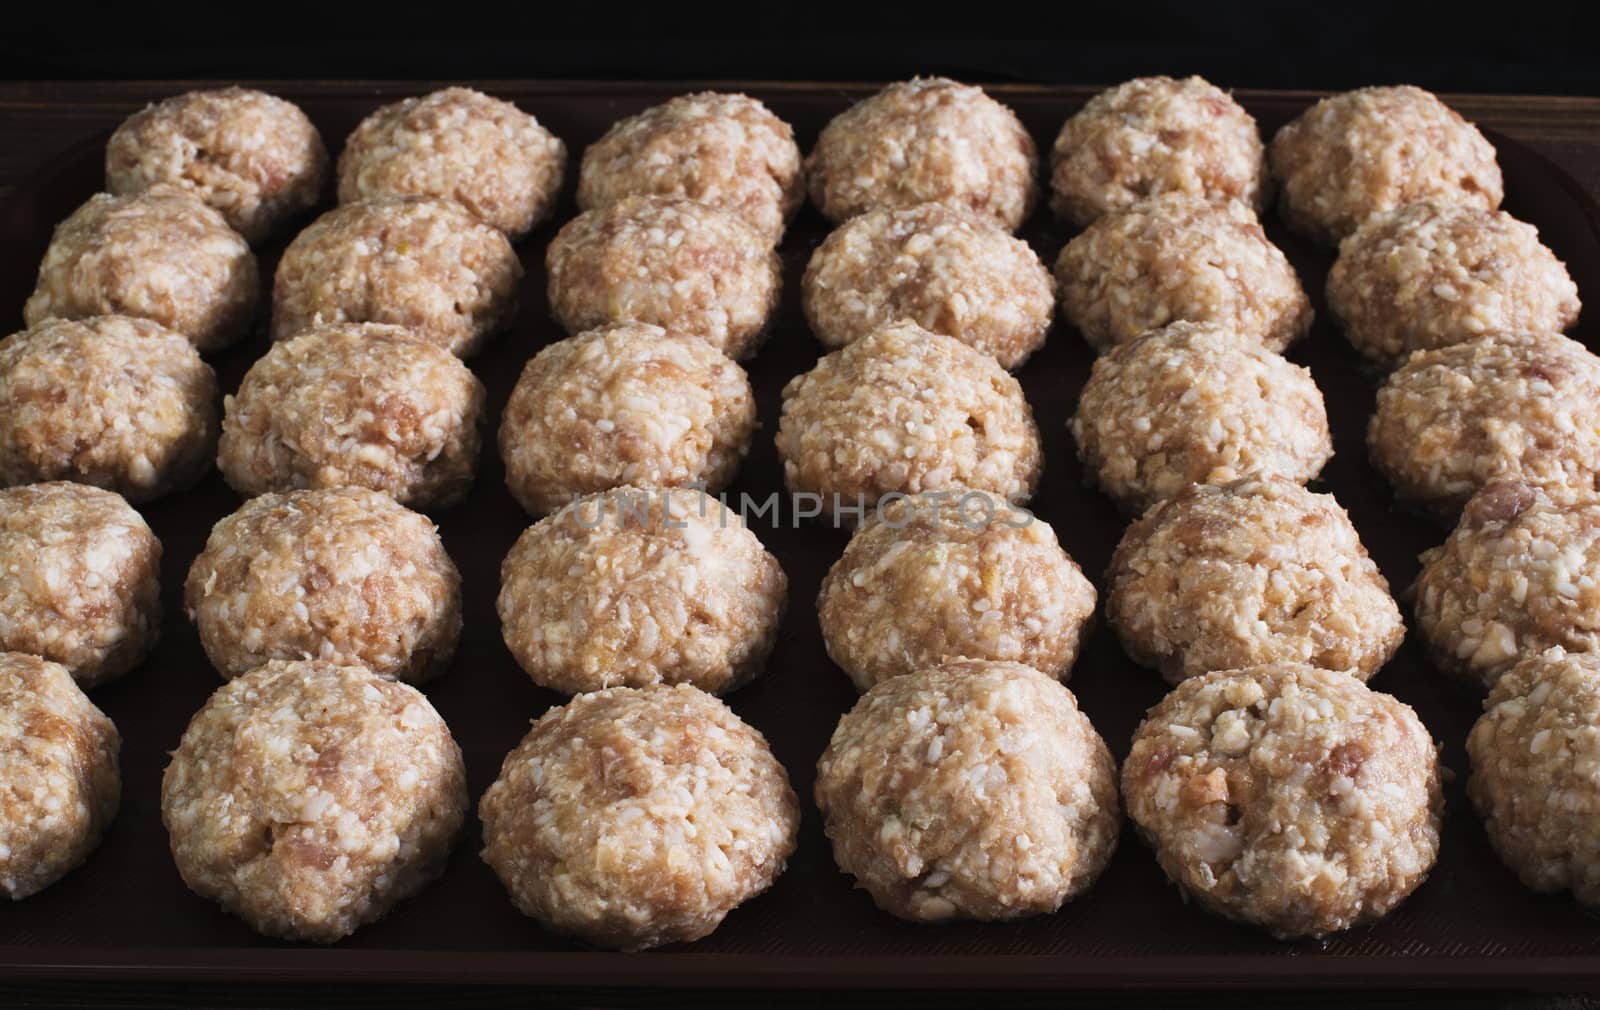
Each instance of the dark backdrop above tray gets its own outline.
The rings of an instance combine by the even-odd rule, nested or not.
[[[1418,708],[1454,770],[1438,868],[1388,920],[1320,942],[1282,943],[1186,906],[1130,829],[1099,885],[1058,914],[1010,924],[914,926],[882,914],[836,870],[810,796],[815,761],[856,692],[823,651],[813,605],[820,578],[845,545],[845,535],[818,525],[756,530],[788,571],[792,605],[767,674],[727,700],[769,738],[805,803],[800,849],[776,887],[733,913],[716,933],[699,943],[630,956],[583,949],[519,915],[478,855],[480,825],[470,817],[445,877],[380,921],[331,949],[271,942],[184,888],[168,854],[158,808],[160,773],[190,716],[219,684],[181,610],[180,582],[213,523],[239,503],[215,473],[196,489],[142,509],[165,545],[163,643],[136,672],[92,695],[123,730],[124,808],[102,846],[85,866],[33,899],[0,908],[0,975],[284,981],[296,978],[518,980],[571,984],[984,986],[1150,984],[1433,984],[1600,983],[1600,926],[1567,898],[1530,894],[1494,856],[1463,792],[1464,741],[1478,698],[1428,668],[1411,640],[1372,683]],[[464,579],[466,630],[451,670],[425,688],[463,746],[474,799],[496,775],[502,758],[556,695],[536,689],[504,650],[494,609],[499,562],[528,521],[506,492],[492,434],[522,363],[562,332],[548,317],[542,264],[545,242],[574,212],[569,188],[553,219],[519,248],[528,271],[518,323],[470,364],[488,385],[490,425],[475,490],[465,503],[436,517]],[[1327,398],[1337,451],[1318,488],[1337,494],[1397,593],[1415,576],[1417,552],[1443,539],[1446,529],[1394,508],[1389,490],[1365,460],[1363,433],[1375,386],[1329,320],[1321,294],[1329,255],[1293,240],[1270,218],[1267,230],[1288,252],[1320,311],[1315,331],[1288,356],[1311,367]],[[1107,498],[1086,488],[1065,427],[1092,356],[1071,328],[1057,324],[1046,348],[1018,372],[1044,435],[1045,472],[1034,506],[1096,583],[1125,524]],[[1506,177],[1506,209],[1538,226],[1593,304],[1577,336],[1600,347],[1600,214],[1581,186],[1541,156],[1492,131]],[[820,351],[798,308],[798,276],[827,227],[807,208],[784,240],[785,299],[770,342],[749,366],[764,426],[730,494],[761,497],[782,487],[773,443],[783,383],[811,366]],[[0,213],[0,312],[13,331],[52,226],[101,186],[101,136],[73,150],[20,187]],[[675,85],[500,84],[486,89],[517,102],[566,140],[574,158],[614,120],[686,89]],[[1130,662],[1103,626],[1086,647],[1069,684],[1120,760],[1143,710],[1163,696],[1161,677]],[[334,150],[356,121],[386,99],[416,88],[296,85],[280,89],[304,105]],[[871,89],[859,86],[750,85],[809,144],[825,120]],[[993,93],[1016,109],[1045,153],[1062,121],[1089,93],[1083,88],[994,87]],[[1308,103],[1308,96],[1243,92],[1239,97],[1269,133]],[[213,360],[227,392],[267,346],[260,327],[253,338]],[[1070,232],[1040,211],[1021,232],[1049,263]]]

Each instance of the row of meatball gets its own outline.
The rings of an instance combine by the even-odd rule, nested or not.
[[[498,606],[507,647],[537,683],[572,694],[618,685],[689,682],[717,694],[738,687],[762,671],[787,603],[784,573],[739,512],[701,491],[623,487],[581,499],[532,524],[504,561]],[[1330,496],[1313,494],[1282,478],[1251,478],[1224,485],[1192,485],[1129,528],[1107,574],[1109,617],[1130,654],[1175,682],[1214,669],[1291,660],[1373,676],[1404,635],[1398,610],[1345,513]],[[188,573],[184,600],[212,664],[231,677],[271,660],[306,656],[361,665],[415,684],[447,668],[461,627],[459,576],[430,522],[375,491],[344,488],[262,495],[218,522]],[[1065,680],[1096,608],[1097,592],[1061,547],[1049,525],[1023,509],[972,489],[896,498],[870,511],[822,585],[816,606],[829,653],[862,689],[948,656],[1018,661]],[[0,598],[0,646],[63,662],[87,686],[130,670],[153,646],[159,625],[159,544],[137,513],[111,492],[61,482],[7,490],[2,547],[13,578]],[[1494,622],[1434,611],[1434,594],[1423,592],[1417,613],[1447,662],[1459,647],[1449,636]],[[1528,570],[1518,605],[1561,600]],[[1425,575],[1420,584],[1476,585],[1481,574]]]
[[[1121,773],[1121,801],[1170,879],[1205,907],[1287,938],[1322,935],[1385,915],[1423,881],[1437,857],[1442,800],[1436,746],[1410,708],[1342,673],[1289,663],[1210,673],[1185,682],[1146,715]],[[376,919],[441,873],[468,805],[461,754],[443,721],[416,689],[364,669],[316,661],[274,661],[226,684],[193,717],[163,777],[161,808],[177,867],[188,885],[271,936],[331,943]],[[887,911],[913,921],[1000,920],[1052,912],[1090,887],[1109,861],[1120,831],[1117,769],[1103,741],[1060,683],[1019,664],[959,660],[880,682],[842,719],[819,763],[815,791],[837,862]],[[485,857],[526,915],[597,944],[633,950],[710,934],[731,909],[771,886],[795,848],[799,802],[763,738],[712,696],[682,684],[589,692],[539,718],[481,800]],[[1530,886],[1596,896],[1592,720],[1600,701],[1600,663],[1556,649],[1522,662],[1497,686],[1470,737],[1471,792],[1498,850]],[[59,665],[18,653],[0,653],[0,732],[17,744],[0,750],[11,789],[0,806],[0,883],[13,899],[38,891],[88,857],[119,806],[118,732]]]
[[[777,561],[733,511],[699,491],[630,488],[580,500],[528,528],[505,560],[499,605],[507,647],[539,684],[574,694],[613,685],[688,682],[721,693],[758,674],[771,650],[786,602],[786,579]],[[189,569],[183,601],[209,658],[223,677],[235,677],[270,660],[309,657],[356,665],[412,683],[425,682],[449,666],[461,629],[460,578],[431,521],[377,492],[358,487],[261,495],[218,522]],[[161,544],[140,515],[115,493],[85,485],[57,482],[0,490],[0,559],[8,576],[0,588],[0,649],[35,654],[66,666],[81,685],[90,688],[125,674],[149,654],[159,636]]]
[[[365,118],[347,138],[337,164],[337,194],[341,205],[406,196],[453,202],[515,241],[545,220],[565,178],[566,145],[533,117],[509,103],[462,86],[387,104]],[[228,88],[177,95],[136,113],[114,133],[106,152],[107,190],[114,195],[135,194],[163,184],[180,187],[221,212],[230,225],[255,245],[277,233],[321,199],[328,165],[326,149],[312,122],[294,104],[255,90]],[[726,210],[775,244],[803,197],[799,152],[790,127],[758,102],[739,95],[704,93],[685,96],[621,121],[584,153],[577,194],[579,208],[590,211],[638,194],[685,198]]]
[[[687,681],[719,694],[745,683],[763,667],[785,605],[782,573],[737,512],[699,492],[626,488],[584,499],[534,524],[505,561],[500,605],[507,645],[536,682],[570,693],[620,684]],[[1282,477],[1249,476],[1224,484],[1194,483],[1147,511],[1125,534],[1106,573],[1106,615],[1129,655],[1175,684],[1211,671],[1272,662],[1299,662],[1370,678],[1391,658],[1405,636],[1400,611],[1347,514],[1331,495],[1313,493]],[[892,497],[866,513],[818,594],[817,611],[828,653],[861,689],[949,656],[1021,662],[1065,681],[1096,609],[1097,591],[1059,544],[1049,525],[1019,506],[973,488]],[[1427,552],[1413,592],[1416,621],[1436,667],[1489,686],[1515,662],[1553,647],[1592,652],[1599,634],[1600,546],[1593,542],[1600,497],[1590,488],[1497,480],[1475,495],[1446,544]],[[624,586],[636,589],[627,613],[614,612]]]
[[[870,505],[886,495],[965,487],[1005,497],[1031,493],[1042,465],[1037,430],[1020,386],[991,360],[954,340],[904,323],[889,326],[825,358],[786,387],[777,440],[790,490],[818,493],[828,501]],[[1224,483],[1251,475],[1283,476],[1304,483],[1319,474],[1334,449],[1323,397],[1309,371],[1222,325],[1179,322],[1117,346],[1097,359],[1070,422],[1077,449],[1093,481],[1136,516],[1193,483]],[[1582,345],[1557,333],[1488,334],[1440,348],[1419,351],[1384,380],[1367,434],[1371,458],[1401,496],[1452,517],[1473,492],[1495,477],[1521,476],[1531,480],[1592,480],[1597,470],[1595,401],[1600,361]]]
[[[1020,385],[995,359],[949,336],[900,321],[886,325],[828,355],[786,386],[776,441],[790,491],[816,495],[836,518],[856,517],[888,496],[958,489],[986,492],[1006,502],[1030,496],[1043,465],[1038,430]],[[749,444],[755,420],[747,380],[736,364],[692,349],[656,328],[626,323],[561,341],[534,356],[513,393],[500,433],[512,492],[534,513],[549,512],[576,494],[624,484],[703,484],[713,493],[726,485]],[[1072,424],[1080,454],[1103,488],[1135,512],[1196,482],[1224,482],[1258,472],[1309,481],[1333,452],[1323,399],[1308,371],[1221,326],[1178,322],[1114,350],[1097,362]]]
[[[1276,181],[1285,218],[1296,230],[1324,242],[1337,242],[1372,214],[1434,197],[1493,209],[1501,200],[1502,180],[1492,147],[1476,130],[1431,94],[1414,87],[1368,87],[1322,101],[1279,131],[1268,152],[1255,122],[1227,93],[1199,78],[1150,77],[1129,81],[1097,96],[1064,123],[1052,148],[1051,205],[1058,215],[1081,227],[1149,196],[1178,192],[1217,202],[1238,201],[1260,212]],[[836,117],[823,129],[804,167],[813,200],[828,218],[838,223],[868,211],[943,201],[972,209],[1015,231],[1036,200],[1034,144],[1014,113],[976,88],[936,77],[892,84]]]
[[[1263,208],[1275,178],[1288,220],[1307,233],[1337,241],[1372,213],[1438,195],[1493,208],[1503,189],[1491,147],[1476,131],[1428,93],[1410,87],[1367,88],[1322,102],[1279,132],[1268,155],[1253,119],[1226,93],[1199,78],[1133,80],[1098,95],[1063,125],[1052,150],[1052,206],[1079,226],[1147,196],[1176,191]],[[1014,231],[1036,200],[1034,144],[1014,114],[977,88],[937,77],[894,84],[836,117],[824,128],[803,167],[789,126],[743,95],[686,95],[618,123],[584,155],[577,199],[585,211],[633,195],[683,197],[729,210],[775,243],[806,188],[827,217],[838,223],[868,210],[944,201],[968,207]],[[565,146],[526,113],[467,89],[453,88],[383,107],[361,123],[348,140],[338,167],[341,202],[416,194],[459,201],[481,219],[517,238],[546,214],[564,172]],[[182,186],[225,214],[231,226],[256,242],[317,201],[328,156],[314,128],[294,105],[261,93],[236,88],[177,96],[131,117],[115,134],[107,152],[108,190],[132,194],[163,183]]]

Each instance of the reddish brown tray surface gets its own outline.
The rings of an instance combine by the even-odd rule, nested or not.
[[[835,869],[810,794],[815,759],[856,692],[823,653],[813,603],[820,578],[842,549],[845,535],[814,524],[757,530],[788,571],[792,606],[768,673],[728,701],[768,737],[806,803],[799,851],[774,889],[737,911],[706,941],[633,956],[590,950],[548,933],[516,912],[479,856],[479,824],[470,818],[445,878],[346,942],[325,950],[270,941],[184,888],[168,854],[157,803],[161,772],[189,717],[219,684],[180,608],[182,577],[213,523],[239,503],[215,473],[195,490],[143,509],[165,546],[163,643],[134,674],[93,694],[124,733],[125,802],[117,822],[88,864],[38,896],[0,909],[0,977],[539,981],[559,984],[741,986],[1010,986],[1386,984],[1479,985],[1600,983],[1600,926],[1567,898],[1528,893],[1494,856],[1457,780],[1450,785],[1441,859],[1431,878],[1386,921],[1320,942],[1282,943],[1186,906],[1130,830],[1100,884],[1059,914],[1006,925],[910,926],[881,913]],[[542,264],[545,242],[575,212],[569,189],[554,218],[520,247],[528,272],[518,324],[470,364],[489,386],[490,426],[476,486],[466,503],[436,517],[464,579],[466,630],[452,669],[427,690],[462,745],[475,798],[534,717],[559,698],[534,687],[504,650],[493,606],[500,560],[528,521],[506,492],[492,437],[510,388],[527,357],[562,333],[547,315]],[[1268,232],[1288,251],[1319,308],[1315,332],[1289,355],[1311,367],[1328,400],[1337,453],[1321,484],[1344,504],[1396,590],[1411,583],[1419,551],[1441,540],[1447,530],[1394,507],[1389,490],[1365,460],[1363,434],[1375,384],[1329,320],[1320,294],[1329,256],[1293,239],[1269,219]],[[1080,337],[1058,324],[1047,347],[1019,373],[1044,435],[1046,468],[1035,506],[1096,583],[1125,524],[1107,499],[1086,487],[1065,425],[1092,358]],[[1506,209],[1538,226],[1591,301],[1600,301],[1600,211],[1579,185],[1541,156],[1494,133],[1506,179]],[[52,225],[100,187],[102,134],[22,185],[0,213],[0,306],[12,331]],[[760,497],[782,487],[773,442],[782,385],[819,355],[798,308],[798,276],[827,227],[807,208],[784,241],[786,297],[771,341],[750,367],[764,426],[732,492]],[[1069,685],[1120,759],[1144,710],[1164,693],[1159,676],[1130,662],[1103,626],[1088,644]],[[578,153],[613,121],[684,89],[665,85],[497,85],[491,89],[537,115]],[[1464,773],[1463,741],[1479,701],[1427,667],[1412,640],[1373,683],[1413,705],[1443,745],[1447,766]],[[750,86],[809,143],[823,123],[868,87]],[[289,87],[335,148],[362,115],[393,93]],[[1020,114],[1044,152],[1085,89],[994,88]],[[1253,93],[1240,96],[1269,133],[1307,104],[1306,96]],[[229,391],[266,345],[260,329],[253,339],[213,360]],[[1070,232],[1040,211],[1022,232],[1049,263]],[[1577,335],[1600,347],[1594,311]]]

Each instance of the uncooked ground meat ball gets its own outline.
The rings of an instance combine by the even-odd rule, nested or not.
[[[272,334],[275,340],[287,339],[307,329],[339,323],[377,322],[408,326],[464,358],[475,354],[487,337],[508,327],[515,315],[523,269],[506,236],[454,204],[423,199],[389,199],[347,205],[324,214],[299,234],[284,252],[278,266],[273,291]]]
[[[1422,569],[1413,588],[1418,626],[1434,663],[1444,671],[1489,688],[1520,659],[1558,645],[1572,652],[1600,652],[1600,496],[1592,487],[1531,485],[1513,478],[1487,483],[1464,507],[1458,526],[1445,543],[1422,554]]]
[[[824,508],[833,512],[874,505],[885,495],[966,488],[1009,499],[1026,498],[1034,488],[1042,464],[1038,430],[1019,384],[993,359],[951,337],[931,333],[912,323],[897,322],[822,358],[812,370],[786,384],[777,442],[789,490],[821,495]]]
[[[567,155],[563,142],[514,105],[467,88],[454,87],[382,106],[362,120],[347,139],[338,163],[339,201],[344,204],[389,197],[429,197],[457,202],[481,221],[517,239],[543,220],[561,185]]]
[[[188,339],[155,323],[130,317],[105,316],[76,321],[48,320],[0,342],[0,477],[0,486],[66,479],[114,490],[133,503],[149,501],[192,483],[210,467],[217,435],[216,378]]]
[[[873,209],[907,207],[934,201],[955,204],[996,220],[1004,228],[1014,231],[1029,214],[1036,197],[1037,156],[1033,140],[1012,111],[976,87],[941,78],[918,78],[892,84],[833,118],[822,131],[804,166],[811,199],[826,217],[837,223]]]
[[[1312,305],[1288,259],[1268,239],[1253,211],[1240,202],[1215,203],[1178,191],[1105,214],[1064,247],[1054,266],[1062,314],[1098,352],[1178,320],[1219,324],[1276,352],[1308,333],[1313,317]]]
[[[1108,574],[1107,616],[1129,654],[1139,662],[1156,667],[1171,684],[1212,671],[1294,660],[1368,679],[1395,653],[1404,637],[1404,624],[1386,581],[1368,554],[1346,512],[1331,495],[1313,494],[1287,478],[1250,478],[1220,486],[1194,483],[1154,508],[1128,529],[1114,555]]]
[[[582,214],[563,227],[548,247],[549,299],[554,317],[573,335],[608,324],[630,321],[651,324],[702,339],[737,361],[751,356],[764,338],[781,290],[781,261],[765,238],[737,217],[709,205],[683,199],[656,197],[631,197]]]
[[[756,425],[755,401],[746,372],[704,341],[645,324],[627,323],[596,329],[548,346],[527,363],[507,405],[499,435],[510,491],[531,514],[549,514],[580,495],[623,485],[674,486],[698,483],[713,494],[727,485],[747,451]]]
[[[698,490],[621,487],[576,501],[525,530],[503,562],[497,607],[507,648],[538,685],[573,694],[617,686],[688,683],[716,694],[734,690],[760,674],[772,650],[785,608],[787,581],[779,564],[737,514]]]
[[[1267,152],[1272,174],[1280,188],[1279,213],[1292,229],[1323,244],[1334,245],[1373,215],[1419,201],[1438,200],[1493,210],[1499,206],[1504,189],[1494,149],[1478,130],[1428,91],[1412,86],[1366,87],[1323,99],[1278,131]]]
[[[120,737],[114,724],[85,696],[65,666],[18,652],[0,652],[0,781],[6,785],[0,792],[0,895],[16,901],[34,895],[86,860],[119,810],[121,789],[119,763]]]
[[[1523,477],[1535,483],[1593,481],[1600,472],[1600,360],[1577,342],[1552,333],[1517,336],[1491,336],[1413,354],[1380,388],[1367,436],[1372,460],[1402,496],[1453,518],[1474,492],[1495,477]]]
[[[1529,888],[1539,891],[1571,890],[1586,906],[1600,907],[1600,733],[1600,655],[1574,654],[1557,647],[1523,658],[1494,685],[1466,742],[1472,768],[1468,789],[1496,851]]]
[[[1241,201],[1259,212],[1265,204],[1269,186],[1263,146],[1255,120],[1225,92],[1196,75],[1182,80],[1159,76],[1131,80],[1097,95],[1064,123],[1052,150],[1051,205],[1056,215],[1082,227],[1111,211],[1121,209],[1150,196],[1179,191],[1212,201]]]
[[[1577,290],[1563,263],[1539,241],[1537,229],[1504,213],[1468,205],[1427,200],[1375,215],[1340,243],[1340,254],[1328,276],[1328,301],[1354,348],[1385,367],[1401,363],[1415,350],[1449,345],[1496,332],[1561,332],[1576,322],[1580,306]]]
[[[784,769],[772,755],[763,737],[716,699],[688,685],[616,688],[581,696],[544,714],[505,760],[499,777],[483,796],[479,812],[484,825],[484,859],[502,880],[518,909],[550,927],[600,946],[634,950],[699,939],[714,931],[729,911],[770,887],[795,849],[801,811]]]
[[[1079,455],[1102,489],[1129,511],[1138,512],[1194,483],[1226,483],[1249,475],[1284,476],[1302,484],[1317,475],[1333,452],[1324,400],[1309,371],[1220,325],[1179,322],[1116,347],[1096,360],[1071,424]]]
[[[703,92],[676,97],[617,122],[584,153],[576,199],[584,211],[615,203],[629,196],[681,197],[710,204],[739,217],[775,245],[783,234],[787,222],[804,198],[800,153],[790,125],[771,113],[763,103],[746,95]]]
[[[883,209],[867,212],[838,227],[813,253],[803,278],[803,306],[812,330],[826,348],[837,349],[892,323],[909,320],[932,332],[950,335],[996,358],[1007,369],[1019,366],[1044,343],[1055,304],[1050,275],[1028,244],[996,226],[991,220],[950,204],[930,203],[902,209]]]
[[[1149,712],[1136,734],[1122,773],[1122,792],[1130,816],[1168,876],[1190,898],[1224,917],[1259,925],[1280,939],[1325,935],[1384,917],[1422,882],[1436,860],[1443,803],[1436,747],[1427,729],[1408,706],[1346,674],[1291,662],[1209,674],[1183,682]]]
[[[892,500],[869,515],[822,583],[816,606],[829,656],[847,672],[859,689],[954,658],[1015,661],[1066,681],[1095,611],[1096,590],[1059,544],[1051,525],[1025,511],[1010,508],[986,495],[970,499],[958,488],[948,493]]]
[[[189,723],[162,780],[161,809],[176,866],[190,890],[225,907],[264,935],[329,944],[378,919],[442,872],[468,803],[462,756],[446,725],[421,692],[363,668],[316,661],[277,660],[221,686]]]
[[[238,677],[273,659],[313,659],[366,666],[377,673],[417,684],[442,672],[452,657],[461,626],[460,578],[431,521],[373,490],[349,487],[267,494],[253,499],[214,525],[203,552],[193,561],[185,585],[185,605],[212,665],[226,678]]]
[[[841,720],[818,764],[815,795],[837,863],[885,911],[910,921],[1001,920],[1051,913],[1088,890],[1111,859],[1120,829],[1115,765],[1109,750],[1066,688],[1036,670],[1009,662],[954,662],[878,683]]]
[[[125,120],[113,134],[106,147],[106,187],[112,193],[122,195],[141,192],[164,182],[185,188],[224,216],[230,226],[253,244],[263,240],[319,201],[329,157],[317,129],[297,106],[281,98],[255,90],[231,87],[180,94],[149,106]]]
[[[125,674],[148,654],[159,637],[161,618],[159,575],[162,546],[142,517],[115,493],[81,484],[54,481],[0,491],[0,650],[34,654],[67,667],[81,687],[92,687]]]
[[[419,509],[444,508],[462,499],[470,488],[476,467],[485,389],[468,368],[449,351],[404,327],[370,324],[340,324],[311,330],[274,346],[249,369],[236,393],[227,398],[218,462],[230,486],[244,496],[306,488],[364,487],[387,493],[402,504]]]
[[[117,314],[148,319],[185,336],[201,351],[217,351],[241,338],[254,314],[260,287],[256,260],[244,238],[228,226],[220,214],[186,191],[173,185],[158,185],[131,196],[94,195],[56,228],[39,269],[37,285],[23,308],[26,324],[32,327],[50,318],[74,319]]]

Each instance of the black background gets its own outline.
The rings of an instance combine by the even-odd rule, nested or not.
[[[716,27],[736,21],[703,4],[661,4],[639,9],[587,0],[557,11],[546,5],[486,8],[466,6],[302,9],[272,5],[219,5],[204,10],[177,5],[47,4],[8,12],[0,29],[0,77],[15,79],[132,78],[545,78],[884,80],[937,72],[974,81],[1107,84],[1138,75],[1199,73],[1225,87],[1340,89],[1379,83],[1413,83],[1438,91],[1600,95],[1600,3],[1417,4],[1303,0],[1297,3],[1107,0],[1050,4],[1053,23],[1038,23],[1006,5],[964,4],[935,15],[933,6],[836,8],[759,1],[725,9],[753,27],[830,27],[846,15],[852,28],[974,30],[990,26],[1016,33],[1052,32],[1060,37],[1020,39],[829,38],[786,35],[753,39],[684,39],[671,34],[687,27]],[[565,32],[592,30],[601,22],[620,30],[609,38],[568,38]],[[195,33],[200,24],[229,26],[227,35]]]
[[[307,11],[273,6],[149,7],[86,4],[6,14],[0,29],[0,79],[210,78],[357,78],[440,79],[531,78],[883,80],[936,72],[976,82],[1110,83],[1149,73],[1200,74],[1225,87],[1341,89],[1368,84],[1407,82],[1444,92],[1600,95],[1600,2],[1420,5],[1319,2],[1288,4],[1129,3],[1058,4],[1053,25],[1037,24],[1019,10],[978,5],[939,8],[903,5],[881,11],[770,4],[725,9],[757,27],[828,28],[846,15],[857,29],[975,31],[990,27],[1016,34],[1052,31],[1060,37],[1027,39],[811,38],[787,35],[755,39],[681,39],[672,32],[731,24],[718,7],[662,5],[636,10],[590,1],[559,12],[534,4],[515,11],[436,6]],[[158,1006],[193,1000],[215,1005],[396,1006],[427,997],[415,990],[196,990],[165,986],[126,988],[51,985],[0,992],[0,1006],[131,1003]],[[809,1005],[819,994],[669,996],[618,992],[546,994],[499,989],[437,994],[440,1005],[600,1005],[685,1006]],[[1188,993],[1087,999],[1083,1005],[1148,1006],[1274,1005],[1335,1006],[1353,1002],[1386,1007],[1427,1002],[1421,995],[1386,994],[1356,998],[1300,992],[1216,1000]],[[1446,998],[1441,1005],[1545,1008],[1593,1006],[1585,997],[1484,993]],[[916,999],[924,1006],[994,1005],[992,998],[954,993]],[[601,25],[619,32],[606,39],[566,37]],[[1080,1000],[1034,996],[1025,1005],[1071,1006]],[[864,997],[874,1006],[898,1005],[893,994]],[[226,32],[202,37],[194,29],[203,22]]]

